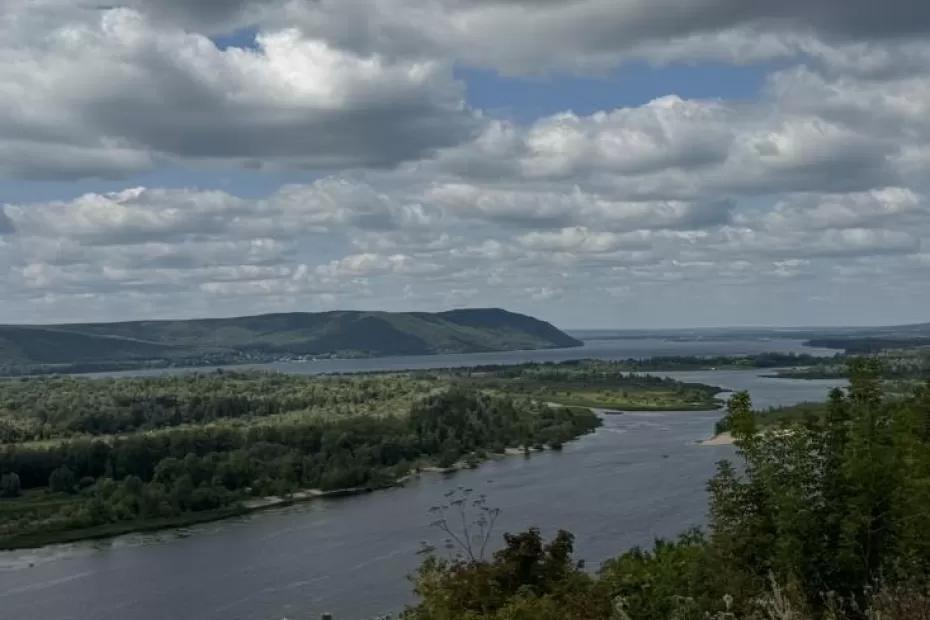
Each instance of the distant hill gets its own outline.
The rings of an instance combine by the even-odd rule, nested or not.
[[[112,369],[244,363],[311,356],[363,357],[478,352],[580,346],[581,342],[546,322],[528,316],[493,308],[489,309],[463,309],[437,313],[412,312],[408,313],[341,311],[314,313],[284,313],[232,318],[48,325],[0,325],[0,375],[52,372],[83,372]]]

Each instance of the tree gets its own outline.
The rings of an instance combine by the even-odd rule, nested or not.
[[[447,561],[430,556],[421,567],[416,578],[416,590],[421,599],[419,604],[407,610],[403,616],[406,620],[459,620],[463,618],[506,620],[560,620],[568,618],[600,619],[607,620],[611,617],[612,607],[610,594],[572,560],[573,538],[569,532],[559,531],[554,539],[546,544],[538,529],[533,528],[522,533],[505,535],[505,546],[494,554],[491,561],[475,561],[463,559]]]
[[[14,472],[0,476],[0,497],[9,498],[14,498],[19,496],[21,492],[21,484],[19,475]]]
[[[75,489],[76,479],[74,472],[68,466],[61,466],[53,471],[49,478],[49,487],[51,491],[59,493],[73,493]]]

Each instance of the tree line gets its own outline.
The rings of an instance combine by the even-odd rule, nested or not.
[[[308,414],[340,415],[401,413],[415,396],[433,387],[404,374],[309,377],[271,373],[243,373],[218,371],[211,373],[191,373],[175,376],[151,377],[87,378],[62,376],[0,380],[0,440],[4,443],[24,442],[76,435],[104,435],[210,423],[223,420],[264,418],[289,412]]]
[[[624,363],[583,360],[575,362],[420,371],[311,376],[289,375],[277,373],[219,371],[208,373],[187,373],[175,376],[102,378],[58,376],[0,380],[0,442],[8,444],[83,436],[119,435],[185,426],[241,422],[243,426],[257,421],[303,419],[309,416],[329,417],[403,415],[420,395],[454,385],[523,397],[550,398],[555,390],[567,393],[594,387],[623,393],[627,391],[648,395],[660,392],[680,393],[680,401],[711,400],[720,389],[646,374],[624,373]]]
[[[83,437],[71,440],[4,446],[0,451],[0,492],[21,508],[0,523],[0,540],[39,531],[61,531],[123,521],[158,518],[231,506],[249,496],[284,495],[307,487],[328,490],[358,487],[375,488],[388,485],[425,462],[449,466],[466,457],[479,459],[489,451],[501,452],[508,447],[558,446],[599,425],[598,417],[586,410],[549,407],[532,402],[488,395],[461,386],[433,393],[413,404],[406,416],[359,415],[234,426],[219,424],[176,428],[104,438]],[[73,501],[57,503],[60,496],[72,497]]]

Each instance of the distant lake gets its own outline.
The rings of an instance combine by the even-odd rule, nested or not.
[[[125,536],[113,540],[53,546],[37,550],[0,553],[0,617],[22,620],[264,620],[317,618],[322,611],[333,611],[336,620],[362,620],[399,610],[413,598],[408,576],[423,558],[416,553],[424,539],[440,547],[442,538],[430,525],[429,507],[441,502],[444,492],[463,486],[488,495],[490,504],[503,509],[499,532],[540,526],[547,535],[562,527],[576,534],[576,556],[592,567],[634,545],[650,545],[656,536],[668,537],[706,522],[706,480],[713,474],[715,462],[734,454],[729,446],[699,446],[695,442],[709,436],[720,412],[663,412],[608,415],[601,430],[566,445],[563,451],[500,459],[454,475],[426,474],[399,488],[356,497],[318,501],[191,528],[181,535],[176,532]],[[565,360],[586,357],[620,359],[658,355],[734,355],[769,351],[814,352],[793,340],[694,342],[593,340],[581,348],[544,351],[269,364],[261,367],[297,373],[345,372]],[[734,390],[749,389],[759,408],[824,398],[830,388],[844,381],[769,379],[759,370],[662,372],[680,380],[705,382]]]

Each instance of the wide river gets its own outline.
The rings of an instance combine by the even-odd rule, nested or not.
[[[441,502],[445,493],[462,486],[487,495],[489,504],[502,509],[498,532],[540,527],[547,535],[562,527],[576,535],[576,556],[592,567],[634,545],[650,545],[655,537],[669,537],[706,521],[706,483],[718,460],[732,457],[732,447],[699,445],[695,442],[709,436],[719,411],[607,414],[603,428],[556,451],[504,458],[450,475],[425,474],[402,487],[356,497],[317,501],[183,530],[0,554],[0,620],[274,620],[318,617],[322,611],[334,612],[336,620],[360,620],[399,610],[414,599],[408,578],[423,558],[417,552],[426,540],[441,546],[442,537],[430,524],[429,508]],[[626,341],[594,341],[579,349],[473,355],[326,361],[270,365],[277,370],[302,373],[436,367],[593,357],[608,359],[683,354],[717,355],[775,351],[814,351],[790,340],[673,342],[639,339]],[[768,379],[760,371],[720,371],[662,372],[681,380],[704,382],[733,390],[748,389],[758,407],[765,407],[821,399],[839,382]]]

